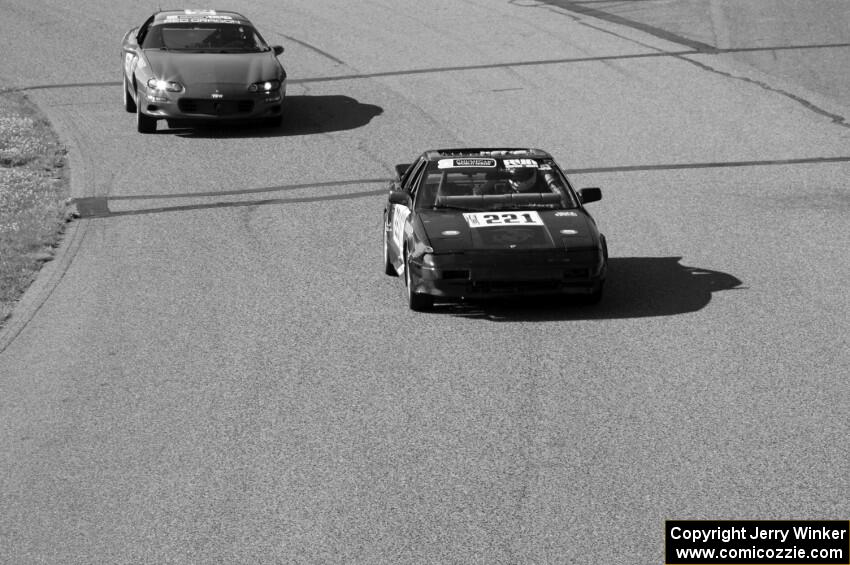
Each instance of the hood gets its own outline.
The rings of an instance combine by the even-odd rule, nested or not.
[[[195,86],[236,86],[241,87],[264,80],[281,78],[281,67],[273,52],[249,53],[181,53],[151,50],[144,53],[154,75],[158,78],[171,81],[178,81],[188,89]]]
[[[419,219],[435,252],[447,252],[469,250],[551,249],[556,248],[594,246],[596,238],[596,231],[581,210],[541,210],[536,212],[542,221],[542,225],[503,225],[472,228],[462,213],[430,210],[420,212]],[[451,232],[458,232],[454,236]]]

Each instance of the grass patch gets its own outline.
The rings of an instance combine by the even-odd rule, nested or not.
[[[52,259],[68,218],[65,204],[69,191],[69,180],[66,171],[66,151],[51,128],[49,122],[24,95],[17,93],[0,94],[0,327],[10,315],[15,304],[34,279],[44,262]]]

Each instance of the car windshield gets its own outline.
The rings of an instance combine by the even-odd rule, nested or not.
[[[416,198],[416,209],[447,209],[477,211],[530,209],[570,209],[579,207],[565,177],[550,159],[464,159],[450,158],[431,163],[422,180]]]
[[[210,52],[256,52],[268,50],[268,47],[251,26],[240,23],[230,23],[212,22],[208,23],[186,22],[167,22],[162,24],[153,26],[144,39],[143,48],[148,49],[161,49],[179,51]]]

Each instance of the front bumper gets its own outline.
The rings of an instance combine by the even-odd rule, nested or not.
[[[249,120],[274,118],[282,115],[285,92],[285,85],[279,91],[272,93],[244,93],[225,95],[219,98],[208,94],[194,94],[190,91],[176,93],[148,90],[140,92],[140,109],[147,116],[162,119],[197,120]]]
[[[486,261],[482,260],[463,262],[455,261],[446,265],[426,265],[420,260],[411,260],[410,265],[415,292],[446,298],[484,298],[489,297],[562,294],[569,295],[589,295],[597,291],[607,275],[607,261],[594,259],[583,263],[567,259],[562,256],[550,257],[529,261],[521,261],[506,259]]]

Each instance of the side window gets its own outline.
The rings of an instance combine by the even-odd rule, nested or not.
[[[154,16],[150,16],[145,22],[139,29],[137,34],[136,41],[139,45],[141,47],[148,32],[150,28],[151,23],[153,22]]]
[[[405,172],[400,176],[398,185],[399,189],[403,188],[412,173],[415,169],[419,161],[409,166]]]
[[[427,167],[427,161],[423,161],[423,166],[418,169],[411,177],[410,187],[409,191],[413,197],[414,207],[418,209],[420,207],[419,203],[421,199],[420,195],[421,193],[420,188],[426,175],[424,174]]]
[[[553,169],[557,174],[557,178],[560,180],[561,185],[556,188],[562,193],[565,206],[573,208],[578,206],[578,202],[576,197],[574,197],[574,189],[566,176],[558,166],[554,166]]]
[[[404,177],[401,182],[401,186],[402,190],[412,193],[412,189],[413,189],[424,168],[426,161],[420,158],[420,160],[406,172]]]
[[[437,194],[437,190],[440,184],[440,180],[446,173],[441,173],[434,170],[428,171],[423,169],[423,174],[420,175],[415,188],[414,208],[419,209],[430,208],[434,206]]]
[[[410,182],[409,186],[407,190],[415,197],[423,179],[425,171],[427,168],[427,161],[423,160],[422,165],[412,174],[410,178]]]

